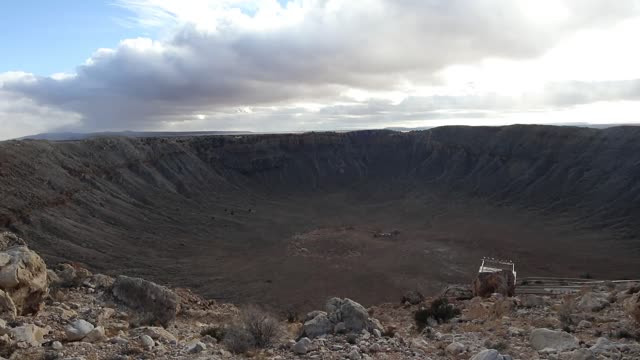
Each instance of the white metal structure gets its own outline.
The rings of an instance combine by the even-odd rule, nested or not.
[[[504,270],[512,271],[514,278],[514,285],[517,278],[517,274],[515,270],[515,265],[512,261],[508,260],[501,260],[485,257],[482,260],[481,265],[479,269],[479,273],[500,272]]]

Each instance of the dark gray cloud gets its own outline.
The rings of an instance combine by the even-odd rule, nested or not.
[[[159,123],[194,121],[195,113],[231,114],[234,107],[275,105],[286,106],[298,102],[332,103],[341,100],[340,94],[349,88],[377,91],[399,90],[407,81],[416,84],[435,84],[439,79],[433,75],[449,65],[473,63],[486,58],[528,59],[542,54],[566,35],[585,27],[606,26],[638,13],[637,1],[607,0],[556,1],[567,9],[567,15],[559,21],[548,21],[543,13],[533,17],[520,0],[371,0],[344,2],[338,11],[330,10],[328,1],[318,1],[309,6],[303,22],[257,32],[232,23],[222,23],[216,31],[204,30],[193,24],[182,24],[169,39],[161,41],[139,39],[123,41],[115,50],[98,50],[86,64],[77,67],[75,76],[63,78],[24,76],[0,80],[1,91],[22,97],[41,105],[81,116],[85,129],[155,129]],[[355,124],[384,122],[391,118],[426,119],[443,117],[442,109],[464,110],[477,115],[484,109],[509,109],[515,107],[514,100],[498,96],[472,96],[411,98],[398,105],[368,103],[326,107],[322,112],[305,112],[304,116],[284,114],[277,120],[271,112],[263,121],[280,121],[282,126],[299,124],[301,118],[311,122],[311,116],[327,117],[327,121],[346,121]],[[621,98],[638,98],[638,82],[552,84],[548,94],[536,94],[534,101],[555,106]],[[253,129],[259,128],[260,114],[253,114]],[[233,123],[233,116],[218,116]]]

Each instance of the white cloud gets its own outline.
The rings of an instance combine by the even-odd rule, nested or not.
[[[122,0],[117,3],[133,12],[128,22],[140,26],[170,29],[157,39],[124,39],[116,49],[99,49],[73,73],[42,77],[24,73],[7,73],[0,75],[0,86],[5,98],[9,95],[30,101],[33,106],[71,116],[67,125],[82,121],[81,130],[230,128],[256,130],[374,127],[404,122],[471,121],[488,124],[492,118],[503,119],[514,112],[526,114],[536,111],[574,111],[579,104],[637,100],[640,52],[632,45],[640,28],[639,6],[636,1],[579,0],[467,0],[440,1],[430,0],[295,0],[282,7],[276,0],[202,1],[170,0]]]

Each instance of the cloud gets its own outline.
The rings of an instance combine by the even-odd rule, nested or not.
[[[204,124],[221,125],[211,119],[225,119],[234,128],[235,116],[208,116],[203,118],[197,114],[233,114],[236,108],[252,107],[285,112],[279,120],[269,115],[261,118],[273,124],[258,123],[261,114],[251,113],[253,130],[298,126],[302,124],[345,121],[344,126],[376,125],[394,117],[420,119],[441,118],[446,111],[463,110],[475,115],[496,109],[513,109],[524,104],[521,96],[507,98],[493,95],[410,97],[415,87],[442,85],[441,71],[455,64],[474,64],[488,58],[524,60],[541,56],[564,38],[584,28],[606,27],[638,14],[638,2],[625,0],[539,1],[511,0],[361,0],[297,0],[282,6],[275,0],[190,2],[170,0],[122,0],[118,4],[131,10],[134,16],[128,20],[131,24],[153,28],[169,26],[173,29],[158,40],[143,38],[123,40],[116,49],[99,49],[72,74],[47,77],[24,74],[2,75],[0,98],[19,97],[47,110],[69,115],[73,120],[64,125],[75,124],[81,118],[83,130],[150,129]],[[637,98],[637,82],[571,83],[551,86],[549,94],[525,101],[527,107],[545,103],[555,107],[592,101]],[[343,95],[354,89],[365,92],[402,92],[410,99],[398,105],[367,103],[359,104]],[[288,114],[298,103],[323,104],[324,111],[305,111]]]

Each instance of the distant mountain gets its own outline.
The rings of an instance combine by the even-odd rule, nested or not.
[[[220,135],[238,135],[252,133],[247,131],[204,131],[182,132],[166,132],[144,131],[122,131],[120,132],[106,132],[84,133],[65,132],[49,133],[44,133],[26,136],[18,139],[19,140],[25,140],[29,139],[34,140],[64,141],[77,140],[99,137],[116,137],[118,136],[134,138],[157,137],[190,137],[197,136]]]

